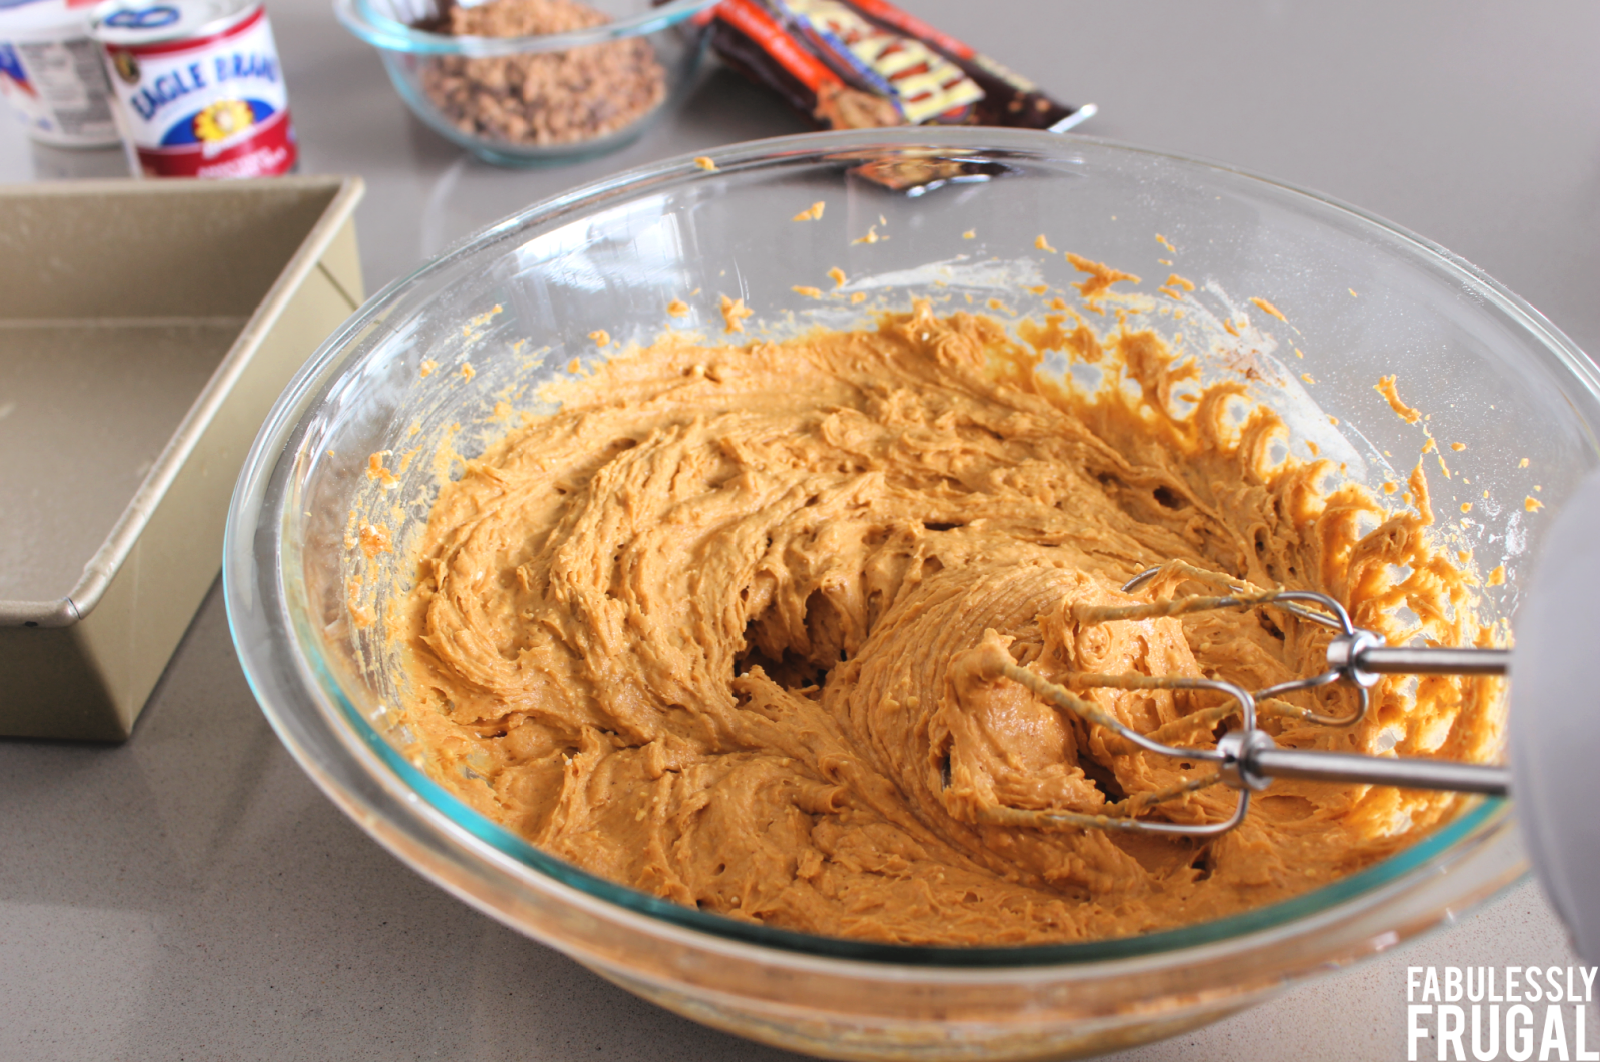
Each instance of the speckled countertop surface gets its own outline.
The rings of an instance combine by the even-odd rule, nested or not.
[[[789,1057],[697,1026],[646,1004],[467,908],[405,869],[335,810],[289,760],[254,705],[230,644],[219,590],[212,590],[128,743],[118,748],[0,740],[0,1059],[753,1059]],[[1360,2],[1310,6],[1281,1],[1097,5],[1056,0],[903,0],[904,6],[1074,102],[1095,101],[1103,110],[1084,132],[1214,158],[1326,192],[1396,221],[1462,254],[1529,300],[1589,352],[1600,348],[1600,89],[1594,75],[1600,6],[1588,0],[1534,5]],[[307,172],[357,172],[369,183],[357,220],[369,292],[477,227],[574,184],[672,154],[802,129],[781,106],[721,69],[707,71],[686,108],[619,154],[565,168],[507,172],[472,161],[408,117],[371,51],[338,28],[325,0],[269,0]],[[1576,961],[1538,886],[1527,882],[1453,925],[1377,959],[1299,986],[1270,1005],[1117,1059],[1216,1058],[1372,1062],[1406,1057],[1406,965],[1570,965]],[[0,124],[0,182],[117,174],[120,154],[35,149],[8,123]],[[1600,1044],[1591,1010],[1589,1045]]]

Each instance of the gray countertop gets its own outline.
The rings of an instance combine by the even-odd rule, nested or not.
[[[335,810],[289,760],[255,707],[230,645],[219,589],[212,590],[128,743],[119,747],[0,741],[0,1059],[778,1058],[788,1056],[713,1032],[653,1008],[466,907],[406,870]],[[1523,295],[1588,351],[1600,350],[1600,83],[1595,78],[1600,6],[1590,0],[1545,4],[1349,2],[1335,6],[1240,0],[1202,5],[902,0],[906,8],[1038,81],[1062,99],[1101,106],[1083,132],[1223,161],[1323,191],[1398,222],[1456,251]],[[408,117],[371,51],[336,26],[325,0],[269,0],[307,172],[358,172],[369,186],[357,220],[369,292],[485,223],[578,183],[669,155],[803,128],[780,104],[716,67],[705,72],[686,107],[618,154],[561,168],[508,172],[471,160]],[[1387,1060],[1405,1057],[1406,965],[1575,965],[1563,931],[1536,886],[1526,882],[1452,926],[1357,967],[1297,986],[1272,1004],[1118,1059],[1186,1058]],[[8,123],[0,124],[0,182],[120,174],[120,154],[34,148]]]

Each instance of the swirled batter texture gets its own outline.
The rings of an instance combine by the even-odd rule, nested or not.
[[[1098,939],[1200,921],[1282,899],[1351,873],[1413,841],[1456,806],[1444,795],[1278,781],[1239,830],[1210,842],[995,823],[1009,810],[1102,812],[1195,775],[1201,767],[1143,753],[979,666],[987,645],[1057,683],[1091,672],[1221,677],[1253,689],[1320,669],[1327,632],[1270,609],[1084,624],[1074,607],[1127,603],[1199,588],[1175,574],[1132,596],[1117,589],[1139,570],[1174,558],[1259,585],[1322,589],[1348,603],[1356,621],[1402,640],[1418,633],[1457,645],[1489,637],[1472,623],[1470,581],[1431,543],[1418,510],[1388,512],[1358,485],[1324,489],[1335,468],[1284,455],[1284,424],[1227,384],[1180,396],[1194,369],[1149,332],[1036,331],[1039,345],[1067,348],[1125,383],[1089,397],[1034,380],[1038,351],[1016,346],[993,319],[917,309],[870,330],[714,349],[668,339],[562,385],[563,410],[512,433],[445,487],[433,510],[400,626],[411,694],[405,715],[434,774],[475,807],[548,851],[594,873],[691,906],[794,930],[891,942],[989,944]],[[1348,730],[1296,720],[1293,706],[1347,714],[1355,703],[1340,694],[1300,694],[1264,723],[1284,745],[1363,751],[1391,743],[1402,753],[1484,759],[1499,743],[1497,681],[1440,677],[1380,684],[1368,719]],[[1223,703],[1216,694],[1098,688],[1078,692],[1137,729],[1210,746],[1218,726],[1184,734],[1186,717]],[[1225,818],[1236,796],[1217,786],[1141,811],[1142,818],[1194,823]]]

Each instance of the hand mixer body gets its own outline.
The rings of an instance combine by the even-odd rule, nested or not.
[[[1600,822],[1582,785],[1600,754],[1600,691],[1594,684],[1591,657],[1600,644],[1600,475],[1591,475],[1562,511],[1545,542],[1540,565],[1519,615],[1516,681],[1512,689],[1512,769],[1439,760],[1385,757],[1280,748],[1255,723],[1256,705],[1278,694],[1343,681],[1358,691],[1357,713],[1337,720],[1290,706],[1302,718],[1343,727],[1359,721],[1367,711],[1366,691],[1381,673],[1506,675],[1510,666],[1509,650],[1388,647],[1376,633],[1354,627],[1342,605],[1323,594],[1304,591],[1255,591],[1229,584],[1225,595],[1179,597],[1142,604],[1091,607],[1077,611],[1079,622],[1095,623],[1227,608],[1273,607],[1335,629],[1325,674],[1250,692],[1216,681],[1136,675],[1077,674],[1074,685],[1130,688],[1207,686],[1228,694],[1233,703],[1210,711],[1218,720],[1236,716],[1243,725],[1225,732],[1213,748],[1166,746],[1130,729],[1071,692],[1015,664],[999,649],[984,671],[1020,684],[1087,722],[1115,732],[1132,748],[1217,765],[1209,774],[1098,816],[997,807],[997,822],[1045,829],[1086,828],[1212,837],[1237,827],[1248,811],[1250,791],[1267,788],[1274,776],[1506,795],[1514,784],[1522,825],[1539,876],[1586,962],[1600,962]],[[1144,808],[1218,782],[1240,791],[1234,814],[1222,821],[1182,826],[1137,817]],[[1164,569],[1150,568],[1123,587],[1131,593]],[[1205,581],[1227,578],[1180,564],[1182,574]]]
[[[1596,686],[1594,658],[1600,647],[1600,473],[1591,473],[1564,507],[1543,543],[1541,559],[1517,618],[1517,665],[1511,690],[1510,745],[1519,822],[1543,888],[1571,932],[1577,953],[1587,963],[1600,965],[1600,824],[1591,783],[1600,754],[1600,689]]]

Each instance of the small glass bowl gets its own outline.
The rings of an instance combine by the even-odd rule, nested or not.
[[[1481,588],[1489,613],[1515,619],[1517,600],[1550,522],[1521,503],[1537,482],[1552,513],[1600,461],[1600,375],[1579,349],[1525,302],[1446,250],[1377,218],[1314,194],[1214,164],[1072,136],[991,128],[915,127],[794,136],[715,150],[711,169],[682,156],[574,189],[493,225],[375,295],[313,355],[275,405],[247,460],[228,515],[223,576],[229,621],[245,674],[278,736],[327,795],[398,858],[454,895],[638,994],[698,1021],[789,1049],[835,1058],[954,1060],[1055,1058],[1103,1052],[1178,1033],[1266,999],[1292,982],[1338,968],[1453,919],[1526,873],[1527,863],[1508,802],[1485,800],[1399,854],[1324,888],[1224,919],[1122,939],[1028,947],[914,947],[803,935],[675,904],[599,878],[537,849],[465,805],[410,761],[390,679],[372,661],[390,651],[382,616],[353,622],[345,564],[361,562],[347,523],[374,490],[368,455],[409,452],[436,438],[470,459],[507,429],[503,396],[600,356],[589,334],[605,328],[621,347],[674,327],[722,335],[718,295],[739,296],[755,313],[749,328],[869,325],[873,300],[904,310],[917,297],[1037,315],[1079,275],[1050,245],[1144,274],[1146,292],[1172,271],[1193,279],[1195,312],[1151,327],[1192,329],[1248,312],[1262,344],[1253,360],[1223,364],[1279,379],[1299,447],[1312,440],[1363,483],[1401,480],[1429,431],[1466,449],[1449,454],[1454,478],[1434,480],[1435,510],[1450,514],[1476,499],[1470,517],[1440,523],[1484,568],[1504,564],[1505,585]],[[396,535],[388,579],[406,581],[404,538],[425,520],[439,484],[430,460],[405,461],[380,504]],[[1400,420],[1373,384],[1396,371],[1408,398],[1433,414],[1425,427]],[[897,194],[867,174],[917,178]],[[1280,321],[1245,300],[1258,294],[1284,312]],[[804,223],[791,219],[820,200],[827,215]],[[687,315],[666,316],[673,300],[687,300]]]
[[[598,156],[634,141],[664,110],[678,104],[705,51],[706,23],[693,17],[718,0],[673,0],[655,7],[649,0],[582,0],[585,6],[610,17],[610,22],[568,32],[527,36],[468,36],[438,31],[446,6],[438,0],[335,0],[335,15],[350,32],[376,48],[401,99],[430,128],[493,164],[519,167]],[[469,10],[488,5],[452,5]]]

